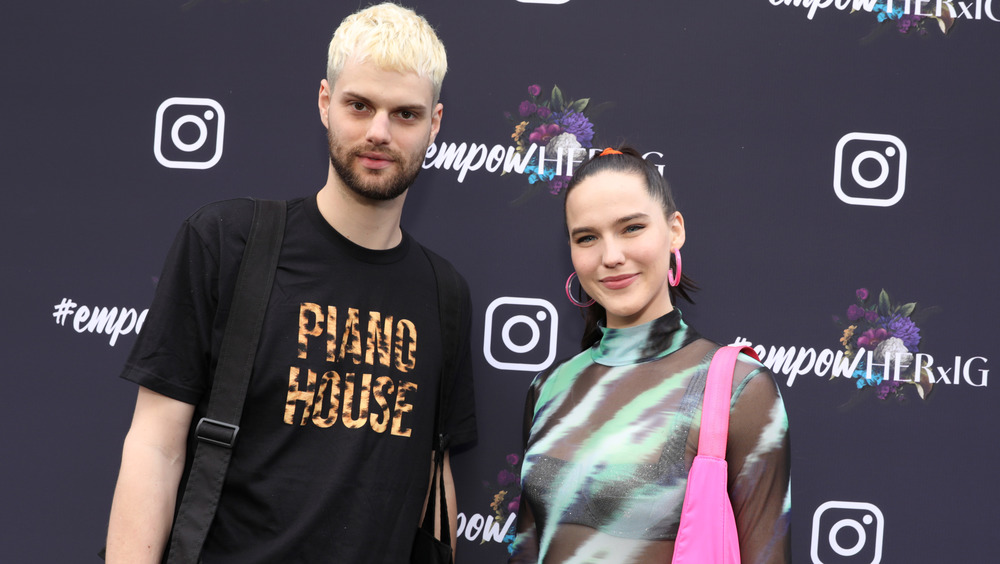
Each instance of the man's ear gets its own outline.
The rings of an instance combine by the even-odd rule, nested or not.
[[[329,108],[331,100],[331,88],[326,78],[321,81],[318,97],[318,107],[321,120],[325,127],[325,128],[329,129]]]
[[[432,112],[431,120],[432,119],[430,135],[429,136],[428,145],[433,143],[440,128],[443,112],[443,104],[437,103]]]

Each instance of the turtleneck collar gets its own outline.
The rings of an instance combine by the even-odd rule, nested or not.
[[[636,326],[617,329],[599,326],[603,337],[591,350],[592,358],[596,363],[607,366],[622,366],[661,359],[686,345],[700,336],[682,320],[680,309],[674,308],[672,311],[652,321]]]

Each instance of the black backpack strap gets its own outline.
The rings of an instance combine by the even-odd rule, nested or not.
[[[445,408],[449,405],[451,391],[460,364],[461,344],[460,334],[463,320],[462,305],[468,302],[468,289],[458,272],[448,261],[426,248],[422,247],[432,266],[436,280],[442,340],[442,350],[443,356],[434,444],[434,449],[443,452],[449,448],[449,438],[444,431]]]
[[[215,514],[237,434],[268,300],[270,296],[284,232],[286,209],[285,201],[256,200],[253,221],[238,273],[232,304],[221,346],[206,413],[196,426],[197,442],[184,493],[180,500],[169,545],[168,563],[196,563]]]
[[[443,360],[440,378],[437,411],[433,444],[435,454],[431,487],[428,504],[421,528],[433,536],[434,527],[435,501],[440,506],[441,542],[450,546],[450,529],[444,488],[442,467],[444,452],[450,447],[450,437],[445,431],[445,413],[450,401],[451,390],[456,378],[461,360],[461,329],[463,322],[462,305],[468,302],[468,288],[454,267],[447,261],[428,249],[422,247],[432,266],[436,280],[441,331]]]

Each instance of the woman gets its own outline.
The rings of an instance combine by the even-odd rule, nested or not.
[[[695,288],[681,272],[680,250],[685,241],[684,218],[676,209],[666,180],[633,149],[607,150],[580,166],[566,190],[565,212],[575,273],[583,289],[596,302],[589,306],[582,353],[536,377],[529,390],[525,416],[525,450],[517,537],[511,562],[564,562],[669,563],[680,518],[688,471],[697,452],[701,404],[708,364],[719,345],[703,338],[684,322],[673,302]],[[788,530],[790,504],[787,420],[778,388],[767,369],[743,355],[735,370],[727,455],[730,495],[736,519],[743,564],[787,562],[790,558]]]

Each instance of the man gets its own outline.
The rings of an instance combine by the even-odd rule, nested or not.
[[[444,47],[423,17],[393,4],[380,4],[345,18],[330,43],[327,78],[319,89],[319,115],[328,132],[330,163],[327,183],[315,196],[288,201],[286,230],[240,428],[217,512],[201,555],[204,563],[345,562],[406,562],[427,493],[431,445],[443,352],[434,273],[425,252],[399,225],[405,195],[439,129],[443,110],[438,98],[446,67]],[[122,375],[140,385],[133,421],[127,436],[109,524],[107,560],[112,563],[159,562],[167,544],[185,463],[190,464],[189,429],[202,416],[254,207],[251,200],[235,200],[207,205],[186,220],[169,254],[148,318]],[[465,329],[458,373],[446,411],[446,429],[457,444],[475,439],[468,333]],[[444,469],[453,535],[455,528],[454,488],[446,455]],[[463,316],[468,325],[470,305],[465,302]]]

